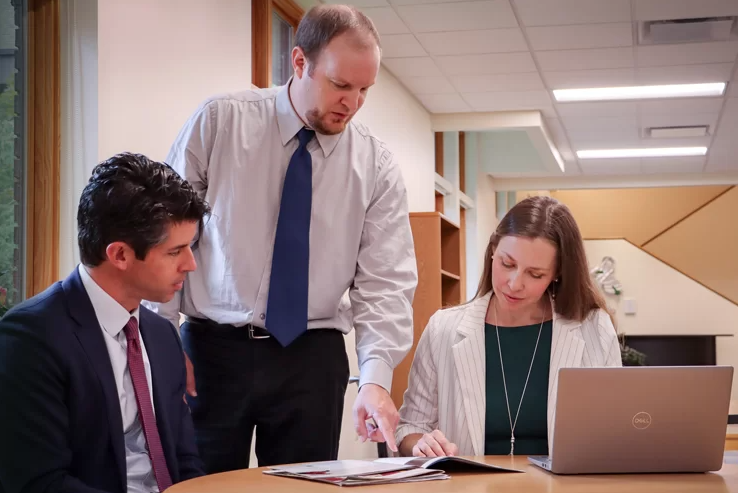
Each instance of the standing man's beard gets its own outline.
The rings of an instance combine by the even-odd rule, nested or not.
[[[318,133],[325,135],[335,135],[342,132],[351,119],[349,116],[343,123],[343,126],[339,129],[330,129],[325,126],[323,122],[325,118],[316,108],[307,111],[305,116],[310,127]]]

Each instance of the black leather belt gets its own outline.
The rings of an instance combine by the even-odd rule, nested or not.
[[[247,330],[248,332],[249,339],[259,340],[264,339],[268,339],[272,337],[268,331],[262,327],[258,327],[252,324],[248,324],[242,327],[237,327],[230,324],[220,324],[209,319],[206,319],[187,316],[186,320],[193,323],[209,326],[217,329],[219,327],[230,329],[240,329]]]

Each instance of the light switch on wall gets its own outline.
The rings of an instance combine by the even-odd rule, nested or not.
[[[624,301],[624,313],[627,315],[635,315],[637,310],[636,303],[635,299],[631,298],[626,298],[622,301]]]

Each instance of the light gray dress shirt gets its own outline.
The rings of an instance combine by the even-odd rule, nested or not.
[[[146,444],[145,436],[138,415],[138,407],[128,365],[127,340],[123,329],[132,315],[139,320],[139,308],[130,313],[95,282],[81,264],[78,269],[82,282],[89,297],[100,325],[111,362],[121,409],[125,447],[128,493],[142,493],[159,492]],[[140,341],[148,386],[153,409],[153,392],[150,363],[142,337]]]
[[[313,166],[313,190],[310,238],[308,328],[336,328],[346,334],[355,327],[361,385],[372,382],[390,390],[393,368],[405,357],[413,342],[412,302],[417,282],[417,269],[408,212],[407,195],[398,163],[387,147],[360,124],[352,121],[340,135],[319,135],[308,144]],[[147,305],[179,327],[179,313],[238,326],[250,323],[264,328],[270,278],[272,253],[280,204],[282,186],[289,160],[298,145],[296,134],[304,125],[294,110],[286,86],[216,96],[204,102],[183,126],[166,161],[195,187],[212,207],[212,215],[205,226],[194,253],[199,268],[188,274],[183,290],[169,303]]]

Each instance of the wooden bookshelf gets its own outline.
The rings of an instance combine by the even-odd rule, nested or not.
[[[404,393],[407,387],[409,371],[413,360],[417,343],[431,316],[441,308],[460,304],[463,298],[464,272],[462,268],[462,236],[459,225],[450,220],[439,212],[410,212],[410,218],[418,271],[418,285],[414,296],[413,309],[414,339],[411,351],[397,367],[394,372],[391,396],[398,410],[402,403]]]

